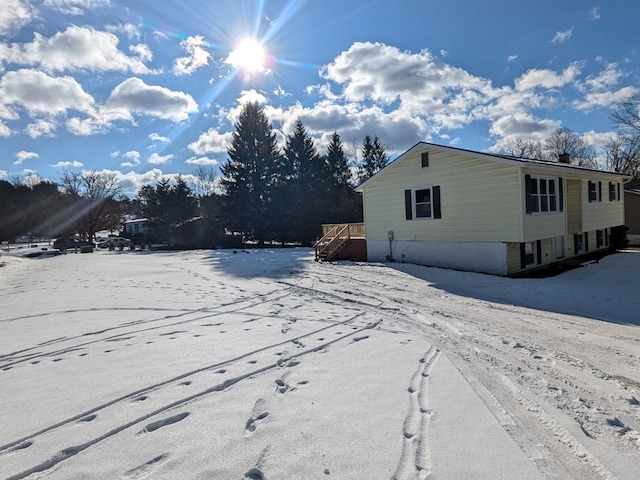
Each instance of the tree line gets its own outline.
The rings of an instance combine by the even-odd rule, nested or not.
[[[377,136],[365,136],[356,153],[350,147],[351,159],[340,136],[336,131],[331,135],[326,153],[321,155],[302,122],[298,119],[292,134],[288,136],[282,149],[278,146],[272,126],[259,103],[249,103],[244,106],[236,123],[226,162],[221,166],[219,178],[212,168],[199,167],[188,180],[181,176],[162,179],[154,185],[144,185],[133,199],[125,197],[114,173],[65,171],[56,182],[39,179],[0,180],[0,240],[13,240],[24,235],[43,238],[77,235],[94,240],[96,232],[103,230],[119,230],[125,213],[147,219],[146,241],[183,244],[198,235],[204,238],[205,247],[242,241],[310,244],[321,234],[321,224],[362,222],[362,201],[354,186],[374,175],[390,161],[386,148]],[[630,188],[640,188],[640,92],[613,107],[610,115],[617,132],[603,148],[605,168],[633,176]],[[512,156],[558,161],[560,154],[568,154],[572,164],[596,168],[596,151],[582,138],[567,128],[559,128],[542,141],[516,137],[503,140],[499,145],[501,153]]]
[[[240,245],[247,240],[261,244],[268,242],[310,245],[320,235],[322,223],[362,222],[362,200],[353,187],[384,167],[389,159],[386,148],[377,136],[366,135],[359,150],[361,158],[357,163],[349,159],[339,134],[333,132],[325,155],[320,155],[302,122],[298,121],[282,149],[277,145],[275,133],[262,108],[256,102],[245,105],[235,126],[232,143],[228,150],[228,159],[221,167],[221,178],[212,169],[201,167],[194,171],[189,183],[184,177],[163,178],[154,185],[143,185],[134,199],[125,198],[114,173],[64,171],[57,183],[48,180],[12,181],[0,180],[0,239],[13,240],[25,234],[37,239],[77,235],[94,240],[96,232],[103,230],[120,230],[123,214],[146,218],[146,234],[137,240],[178,245],[210,246],[229,244]],[[193,242],[194,237],[202,238],[197,245]]]

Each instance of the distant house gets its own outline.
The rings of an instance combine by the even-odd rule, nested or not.
[[[627,237],[630,245],[636,246],[640,245],[640,190],[624,190],[625,212],[625,224],[628,228]]]
[[[569,165],[567,157],[561,162],[538,161],[484,153],[420,142],[355,189],[363,194],[364,217],[367,257],[369,261],[389,260],[502,275],[513,275],[571,257],[608,247],[611,228],[625,224],[623,184],[629,178],[625,175]]]
[[[146,219],[142,219],[131,219],[127,220],[123,223],[125,232],[129,236],[148,233],[147,232],[146,224],[147,220]]]

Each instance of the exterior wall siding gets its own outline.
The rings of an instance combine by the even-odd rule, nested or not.
[[[588,202],[588,181],[584,179],[581,183],[582,191],[582,202],[583,206],[582,227],[583,231],[588,231],[613,227],[623,225],[625,220],[624,215],[624,196],[621,190],[620,201],[609,201],[609,182],[602,181],[602,197],[600,202]]]
[[[518,167],[445,152],[429,152],[429,166],[422,168],[419,152],[387,171],[382,182],[373,182],[365,190],[363,199],[367,240],[386,241],[388,232],[393,230],[395,239],[409,241],[490,242],[520,239],[522,228],[522,206],[520,178],[520,171]],[[404,194],[405,189],[440,185],[442,219],[406,220]]]

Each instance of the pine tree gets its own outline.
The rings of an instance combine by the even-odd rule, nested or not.
[[[327,181],[329,173],[323,158],[319,155],[312,139],[307,132],[302,122],[298,120],[293,134],[287,138],[284,154],[285,160],[285,171],[288,177],[284,183],[287,192],[281,191],[281,198],[285,199],[290,215],[289,235],[305,244],[310,243],[321,231],[320,222],[323,212],[327,207],[324,203],[329,196]]]
[[[348,160],[344,152],[344,151],[341,139],[338,133],[334,131],[328,145],[326,157],[326,162],[332,174],[332,182],[335,187],[341,187],[350,186],[352,175],[348,164]]]
[[[223,213],[225,224],[233,230],[262,243],[272,234],[270,220],[273,187],[281,160],[281,155],[277,148],[275,135],[264,111],[256,101],[245,105],[235,126],[236,130],[233,134],[232,146],[228,150],[229,160],[221,167],[222,177],[221,185],[225,193],[226,208]]]
[[[359,169],[358,175],[360,183],[361,183],[371,177],[386,166],[389,158],[386,152],[386,149],[377,136],[372,137],[366,134],[361,149],[361,153],[363,159]]]
[[[362,221],[362,207],[360,194],[356,193],[353,188],[352,179],[352,174],[347,157],[344,152],[342,141],[338,133],[334,132],[328,145],[326,157],[326,161],[330,174],[331,178],[329,186],[330,200],[328,203],[330,207],[329,211],[330,215],[327,219],[326,223],[339,223],[358,222]]]

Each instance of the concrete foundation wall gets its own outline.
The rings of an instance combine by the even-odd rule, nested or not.
[[[434,242],[402,241],[391,241],[391,255],[394,261],[437,267],[502,275],[507,275],[507,244],[498,242]],[[368,261],[386,262],[390,253],[390,241],[373,241],[367,240],[367,253]]]

